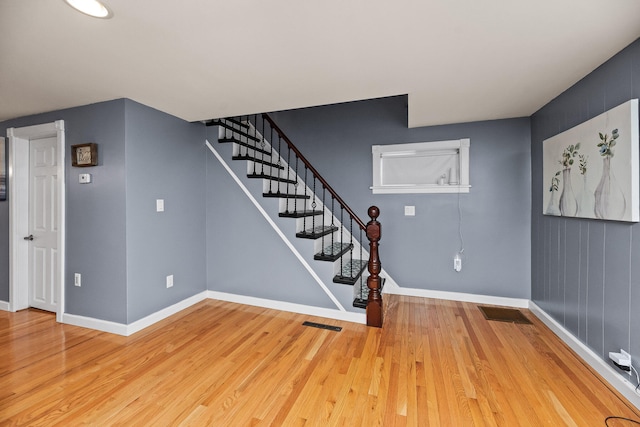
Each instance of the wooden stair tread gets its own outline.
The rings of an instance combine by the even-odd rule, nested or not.
[[[297,210],[299,211],[280,212],[279,215],[280,217],[297,218],[298,218],[321,215],[323,214],[323,211],[319,210]]]
[[[219,143],[234,143],[252,150],[266,155],[271,156],[271,152],[265,149],[256,146],[248,142],[242,141],[234,137],[225,137],[218,140]]]
[[[232,160],[245,160],[250,161],[274,168],[284,170],[285,168],[284,166],[273,163],[267,160],[259,159],[251,156],[243,155],[237,155],[239,156],[234,156],[233,155]]]
[[[245,129],[249,129],[250,127],[249,125],[241,121],[231,118],[223,118],[219,119],[214,119],[208,122],[207,121],[207,126],[213,126],[217,125],[230,126],[234,125],[241,128]]]
[[[207,123],[207,126],[210,126],[217,125],[229,130],[234,133],[234,136],[237,136],[246,138],[257,142],[261,142],[261,139],[259,137],[250,134],[241,130],[239,130],[235,127],[231,125],[224,123],[221,122],[217,123],[210,123],[212,124]]]
[[[358,279],[361,275],[369,262],[366,260],[352,259],[343,264],[342,268],[340,273],[333,277],[333,282],[336,283],[347,284],[351,285],[355,284]]]
[[[257,178],[270,180],[285,183],[297,184],[297,180],[280,177],[276,177],[268,174],[262,173],[252,173],[247,175],[248,178]]]
[[[299,199],[308,199],[312,196],[308,195],[300,194],[292,194],[280,192],[270,192],[266,193],[263,193],[263,197],[270,198],[278,198]]]
[[[312,239],[316,239],[325,235],[331,234],[339,228],[335,226],[316,226],[315,228],[306,230],[296,233],[296,237],[301,238]]]
[[[344,254],[349,251],[353,248],[353,244],[347,243],[343,243],[337,242],[324,248],[321,252],[314,255],[314,260],[329,261],[335,261],[341,257]]]

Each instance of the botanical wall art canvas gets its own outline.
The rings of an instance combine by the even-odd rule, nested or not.
[[[573,128],[543,141],[543,213],[549,215],[635,222],[640,221],[638,153],[639,136],[638,99],[633,99]]]
[[[4,138],[0,137],[0,201],[6,201],[6,173],[5,140]]]

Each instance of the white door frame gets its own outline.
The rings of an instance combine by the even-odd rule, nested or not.
[[[9,311],[15,311],[28,308],[29,304],[28,297],[29,293],[28,242],[23,239],[28,235],[29,211],[29,140],[51,137],[57,137],[58,173],[57,192],[58,196],[56,201],[59,221],[58,242],[59,255],[58,260],[58,283],[55,291],[57,296],[56,319],[61,323],[64,311],[65,255],[65,144],[64,120],[60,120],[50,123],[26,127],[6,129],[9,141],[8,196],[9,201],[10,257],[9,276],[10,280],[9,299]]]

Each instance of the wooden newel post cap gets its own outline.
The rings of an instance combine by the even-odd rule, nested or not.
[[[374,222],[378,217],[380,212],[379,213],[379,208],[376,206],[370,206],[368,210],[368,214]]]

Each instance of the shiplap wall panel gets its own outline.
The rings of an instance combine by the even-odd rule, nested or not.
[[[565,223],[565,238],[566,242],[564,256],[565,260],[564,279],[564,313],[565,327],[571,331],[575,336],[579,335],[579,299],[581,287],[580,286],[580,258],[581,252],[580,247],[581,237],[580,233],[581,231],[580,222],[567,220]]]
[[[577,337],[582,341],[586,343],[586,332],[587,312],[586,308],[587,304],[588,272],[588,268],[589,264],[588,259],[589,237],[589,221],[582,221],[580,224],[580,271],[579,294],[579,303],[578,310],[579,314],[578,331]]]
[[[613,350],[618,351],[620,347],[628,342],[628,327],[619,328],[619,325],[629,325],[630,318],[629,314],[628,295],[631,284],[630,279],[630,250],[631,228],[628,224],[611,222],[606,224],[605,247],[606,260],[605,265],[603,298],[604,296],[603,312],[605,313],[603,329],[604,341],[604,349],[606,353]],[[628,350],[626,344],[624,350]]]
[[[605,221],[595,221],[590,224],[588,259],[589,264],[587,275],[588,280],[587,287],[587,320],[586,324],[587,340],[587,344],[600,355],[604,355],[603,350],[603,303],[604,281],[604,269],[605,255],[604,251],[605,227]]]
[[[640,39],[632,44],[545,106],[532,117],[532,299],[550,315],[606,361],[609,351],[630,350],[635,364],[640,366],[640,330],[634,325],[640,325],[640,224],[570,218],[561,218],[542,215],[542,196],[550,183],[542,183],[542,141],[594,117],[631,99],[640,97]]]

